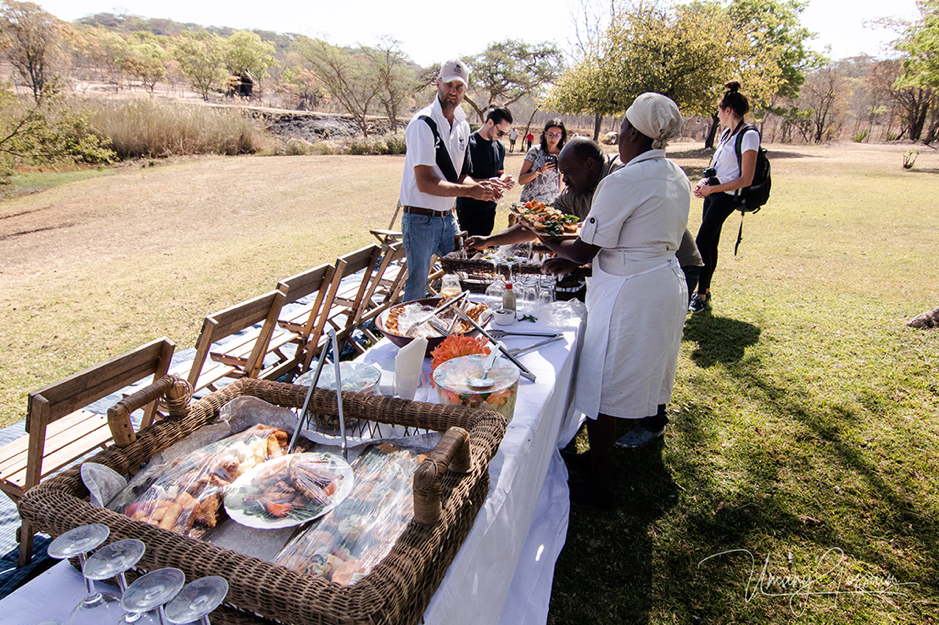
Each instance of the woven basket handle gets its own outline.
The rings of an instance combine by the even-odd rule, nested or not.
[[[470,452],[469,435],[467,431],[458,427],[451,427],[443,436],[433,451],[429,453],[416,472],[413,481],[414,521],[423,525],[435,525],[442,517],[442,480],[448,469],[461,474],[469,473],[472,469],[472,460]]]
[[[182,417],[189,413],[189,404],[192,397],[192,389],[188,382],[176,375],[167,375],[126,397],[108,409],[107,413],[109,426],[116,445],[121,449],[136,441],[136,435],[131,424],[130,417],[131,413],[165,396],[168,414],[172,417]]]

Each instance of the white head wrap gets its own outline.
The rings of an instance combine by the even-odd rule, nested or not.
[[[631,125],[644,135],[653,139],[652,148],[657,149],[664,149],[669,139],[679,135],[682,125],[683,119],[678,107],[671,99],[661,94],[649,92],[638,96],[626,112],[626,117]]]

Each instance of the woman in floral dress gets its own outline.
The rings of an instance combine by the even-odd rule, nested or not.
[[[560,174],[557,168],[557,158],[567,139],[567,131],[561,119],[552,119],[547,122],[541,135],[541,140],[539,145],[531,147],[526,155],[518,180],[524,187],[521,196],[521,202],[535,200],[548,204],[552,203],[561,190],[560,183]]]

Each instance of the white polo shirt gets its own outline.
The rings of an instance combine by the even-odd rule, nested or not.
[[[434,175],[445,181],[445,177],[436,163],[435,139],[429,125],[418,117],[426,115],[435,121],[440,139],[444,141],[454,167],[458,174],[462,170],[470,133],[470,128],[462,107],[457,107],[454,113],[454,120],[452,128],[449,121],[444,117],[439,99],[435,95],[433,103],[416,113],[407,126],[405,136],[407,150],[399,198],[402,205],[446,211],[453,207],[455,198],[430,195],[419,191],[417,186],[414,167],[420,165],[432,166]]]

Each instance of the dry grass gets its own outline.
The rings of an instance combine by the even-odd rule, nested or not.
[[[115,152],[120,159],[204,154],[235,155],[257,153],[270,148],[273,142],[261,126],[239,109],[167,102],[149,99],[101,100],[94,101],[84,106],[93,113],[90,118],[91,126],[102,142]]]
[[[732,256],[738,218],[728,220],[714,285],[714,311],[693,316],[686,325],[665,447],[615,455],[619,508],[612,514],[573,508],[566,546],[556,569],[550,623],[934,623],[939,594],[939,504],[935,450],[939,440],[939,393],[932,365],[939,356],[939,334],[905,329],[905,320],[936,305],[939,274],[935,261],[939,157],[924,150],[912,172],[901,169],[903,147],[849,144],[840,146],[771,146],[775,193],[762,213],[747,217],[740,256]],[[222,158],[125,171],[72,183],[0,204],[0,338],[6,356],[0,364],[0,416],[5,424],[23,417],[26,391],[165,334],[183,348],[192,344],[205,314],[271,289],[279,279],[371,242],[368,227],[387,227],[397,198],[403,157],[297,156]],[[811,576],[830,549],[841,549],[845,576],[898,581],[908,596],[805,596],[806,613],[797,619],[786,597],[745,596],[749,561],[739,558],[701,560],[729,549],[748,549],[775,577]],[[705,166],[708,155],[691,144],[678,144],[670,153],[694,177]],[[516,175],[523,155],[513,154],[505,169]],[[694,203],[690,228],[697,229],[700,203]]]

